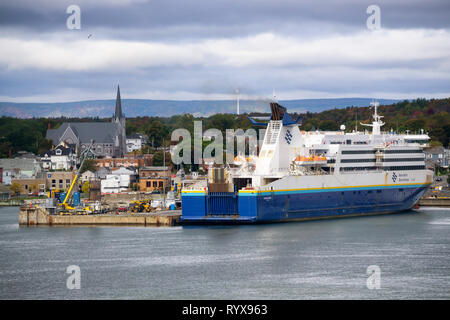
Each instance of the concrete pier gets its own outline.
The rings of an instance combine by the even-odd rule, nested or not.
[[[139,214],[133,214],[128,213],[116,215],[117,214],[73,215],[50,215],[45,208],[35,207],[21,207],[19,214],[19,225],[31,226],[38,225],[46,225],[50,226],[63,225],[92,225],[139,226],[174,226],[179,224],[181,214],[181,210],[163,211],[157,213]]]
[[[421,200],[420,198],[419,205],[422,206],[431,206],[446,207],[450,207],[450,198],[422,198]]]

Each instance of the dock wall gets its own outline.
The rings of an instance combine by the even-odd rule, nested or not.
[[[30,207],[21,207],[19,215],[19,225],[33,226],[36,225],[46,225],[50,226],[63,225],[114,225],[118,226],[122,225],[145,226],[172,226],[177,225],[180,219],[180,213],[158,214],[151,214],[143,216],[121,215],[63,215],[49,215],[45,208]]]
[[[450,198],[422,198],[421,200],[420,198],[419,205],[422,206],[433,206],[446,207],[450,207]]]

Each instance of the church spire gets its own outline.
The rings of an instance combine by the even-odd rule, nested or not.
[[[121,104],[120,89],[119,85],[118,84],[117,93],[116,101],[115,112],[115,118],[121,118],[123,117]]]

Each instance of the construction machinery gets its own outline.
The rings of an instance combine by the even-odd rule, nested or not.
[[[148,200],[135,200],[131,202],[129,206],[129,211],[133,213],[150,212],[151,212],[151,208],[150,201]]]
[[[67,214],[71,215],[72,214],[89,214],[93,212],[92,208],[88,206],[87,207],[83,207],[79,205],[77,206],[73,206],[69,205],[69,199],[73,199],[73,190],[75,185],[77,185],[83,165],[88,156],[91,149],[95,141],[91,140],[91,144],[82,152],[80,156],[81,162],[79,167],[72,182],[68,191],[65,196],[63,201],[59,204],[60,208],[60,214],[62,215]]]

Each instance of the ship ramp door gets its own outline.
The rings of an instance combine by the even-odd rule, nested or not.
[[[209,192],[206,197],[206,209],[207,215],[238,215],[238,197],[236,193],[232,192]]]

